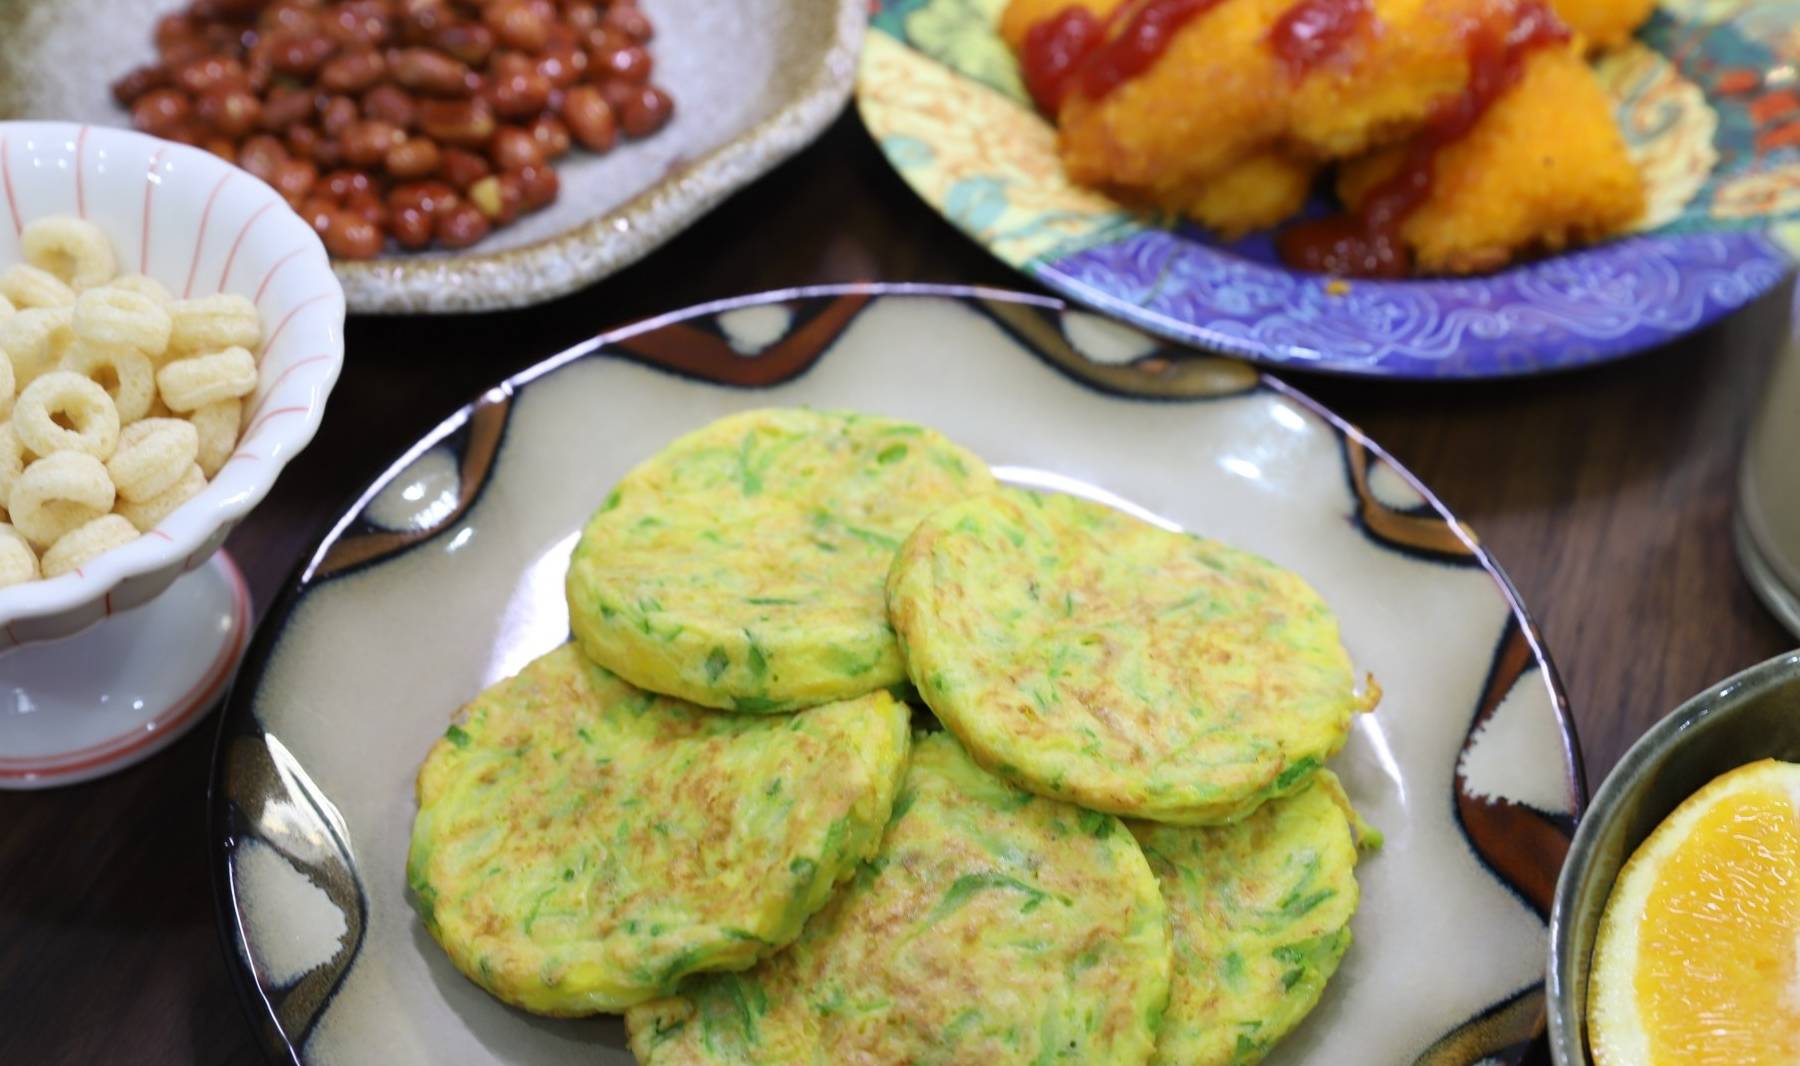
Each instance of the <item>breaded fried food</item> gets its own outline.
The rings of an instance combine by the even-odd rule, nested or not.
[[[1372,0],[1372,20],[1323,63],[1297,75],[1268,44],[1271,28],[1296,0],[1224,0],[1181,26],[1164,52],[1150,67],[1097,99],[1077,88],[1068,93],[1057,116],[1062,160],[1072,180],[1193,217],[1232,235],[1272,224],[1298,210],[1312,172],[1305,162],[1342,158],[1403,137],[1427,118],[1439,101],[1462,91],[1471,73],[1465,34],[1469,24],[1510,17],[1514,0]],[[1002,34],[1018,51],[1033,24],[1064,7],[1053,0],[1014,0],[1002,17]],[[1103,14],[1112,5],[1086,0],[1082,5]],[[1117,19],[1108,32],[1122,32]]]
[[[475,698],[433,746],[420,772],[407,872],[413,907],[460,971],[505,1002],[542,1015],[573,1016],[616,1010],[669,991],[687,973],[743,969],[792,941],[845,877],[877,850],[903,775],[910,744],[910,711],[884,692],[779,718],[720,714],[635,689],[565,644]]]
[[[1530,53],[1519,82],[1498,99],[1464,137],[1436,152],[1428,198],[1401,223],[1400,234],[1423,273],[1469,273],[1500,267],[1526,248],[1550,251],[1612,235],[1628,227],[1644,211],[1644,188],[1613,118],[1611,103],[1574,45],[1548,45]],[[1351,209],[1399,166],[1407,150],[1402,146],[1345,164],[1339,172],[1338,192]]]
[[[1552,0],[1552,6],[1557,14],[1582,40],[1590,52],[1617,47],[1625,43],[1650,16],[1656,7],[1655,0]]]
[[[1170,190],[1168,202],[1159,206],[1201,223],[1226,240],[1235,239],[1253,230],[1272,227],[1298,213],[1310,192],[1321,165],[1272,149],[1252,156],[1210,179],[1196,182],[1190,190]]]
[[[1352,941],[1350,921],[1360,898],[1354,871],[1362,834],[1371,833],[1354,813],[1336,776],[1321,769],[1297,793],[1266,803],[1242,821],[1218,828],[1184,828],[1145,822],[1128,822],[1154,871],[1170,915],[1175,958],[1169,1005],[1164,1014],[1152,1066],[1254,1066],[1313,1009]]]
[[[1320,165],[1310,159],[1276,148],[1255,149],[1185,181],[1173,181],[1160,186],[1141,187],[1108,178],[1096,180],[1123,201],[1192,218],[1228,239],[1274,225],[1296,214],[1304,204]],[[1016,54],[1022,51],[1032,27],[1076,5],[1104,19],[1120,6],[1119,0],[1012,0],[1003,11],[998,32]]]
[[[628,473],[587,524],[574,551],[565,583],[572,628],[586,654],[635,685],[711,707],[750,713],[778,712],[867,693],[905,680],[903,664],[885,613],[882,584],[897,547],[928,512],[993,486],[984,462],[934,431],[901,420],[847,413],[775,408],[739,413],[685,435]]]
[[[1117,819],[1021,792],[978,768],[947,733],[916,737],[913,759],[880,852],[808,926],[794,946],[743,974],[709,975],[685,982],[678,995],[644,1004],[626,1013],[631,1048],[642,1066],[792,1066],[805,1063],[1138,1066],[1149,1059],[1170,987],[1170,943],[1166,909],[1149,866],[1130,833]]]
[[[1303,579],[1263,559],[1213,540],[1167,530],[1094,502],[1066,495],[1006,489],[942,509],[923,522],[902,549],[888,581],[889,608],[904,647],[910,676],[928,705],[983,766],[1034,792],[1121,815],[1189,825],[1228,823],[1298,786],[1345,742],[1354,712],[1363,708],[1333,614]]]

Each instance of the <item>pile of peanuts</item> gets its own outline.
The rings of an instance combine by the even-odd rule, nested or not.
[[[608,152],[620,136],[646,137],[669,121],[671,97],[651,83],[650,22],[632,0],[194,0],[186,10],[161,17],[154,33],[160,62],[130,72],[113,86],[140,131],[209,149],[268,182],[315,227],[334,257],[373,258],[392,240],[402,249],[463,248],[556,198],[560,181],[551,163],[575,143],[593,152]]]
[[[148,531],[202,490],[229,458],[238,439],[243,399],[256,389],[262,322],[252,302],[232,293],[178,301],[148,276],[119,276],[111,243],[92,223],[61,216],[32,221],[20,233],[25,261],[0,271],[0,587],[59,576]]]

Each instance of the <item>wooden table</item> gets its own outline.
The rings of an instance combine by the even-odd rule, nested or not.
[[[1380,440],[1482,535],[1541,623],[1573,704],[1592,784],[1598,782],[1638,734],[1688,694],[1795,643],[1762,609],[1737,571],[1728,532],[1741,439],[1788,318],[1784,292],[1691,339],[1628,362],[1549,378],[1496,384],[1404,385],[1296,376],[1296,383]],[[478,317],[353,319],[348,329],[348,362],[319,436],[228,543],[263,607],[342,509],[417,436],[497,379],[614,324],[716,298],[805,283],[858,280],[943,281],[1027,288],[1027,283],[962,237],[910,193],[879,156],[853,115],[846,115],[816,144],[637,266],[590,289],[540,308]],[[0,794],[0,1063],[248,1064],[260,1061],[219,946],[203,816],[214,730],[211,719],[168,751],[111,779],[46,793]]]

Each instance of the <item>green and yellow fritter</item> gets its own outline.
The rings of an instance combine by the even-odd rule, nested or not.
[[[735,414],[684,436],[627,474],[588,523],[573,554],[566,585],[573,630],[587,655],[637,685],[711,707],[753,713],[780,711],[863,694],[901,682],[906,675],[884,607],[883,582],[897,548],[928,512],[993,487],[987,465],[932,430],[890,418],[794,409],[770,409]]]
[[[910,745],[910,712],[884,692],[779,718],[720,714],[639,690],[589,661],[571,643],[551,652],[472,700],[433,748],[420,772],[407,874],[414,904],[426,926],[462,972],[502,1000],[536,1013],[565,1017],[617,1010],[671,990],[682,976],[699,971],[742,969],[790,942],[858,863],[876,853],[903,776]]]
[[[1351,809],[1336,776],[1321,769],[1297,793],[1268,802],[1240,822],[1200,829],[1145,822],[1129,823],[1156,874],[1170,914],[1175,959],[1170,999],[1159,1035],[1153,1066],[1248,1066],[1261,1060],[1316,1004],[1352,940],[1349,925],[1360,895],[1353,873],[1359,836],[1367,831]]]
[[[1071,496],[1005,489],[936,511],[907,540],[889,577],[888,601],[913,681],[928,705],[982,765],[1038,793],[1121,815],[1189,825],[1229,822],[1296,788],[1345,741],[1360,700],[1335,618],[1316,592],[1297,576],[1258,557],[1209,539],[1168,531],[1108,507]]]
[[[1148,1061],[1169,990],[1170,950],[1166,911],[1150,869],[1130,833],[1118,819],[1024,793],[979,769],[947,733],[916,737],[912,761],[881,850],[785,951],[741,974],[705,975],[687,981],[678,995],[635,1007],[626,1014],[631,1046],[642,1066],[785,1066],[834,1063],[998,1066],[1003,1063],[1132,1066]]]

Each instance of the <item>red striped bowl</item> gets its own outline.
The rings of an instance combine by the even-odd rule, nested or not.
[[[117,129],[58,123],[0,121],[0,267],[20,260],[19,231],[33,218],[70,213],[97,223],[111,238],[122,271],[147,273],[180,297],[237,292],[254,300],[265,323],[259,386],[247,402],[239,448],[205,490],[140,538],[60,577],[0,589],[0,653],[14,646],[69,636],[113,614],[151,601],[183,573],[204,564],[239,520],[266,496],[283,467],[312,439],[342,365],[345,299],[322,244],[310,227],[266,184],[204,151]]]

